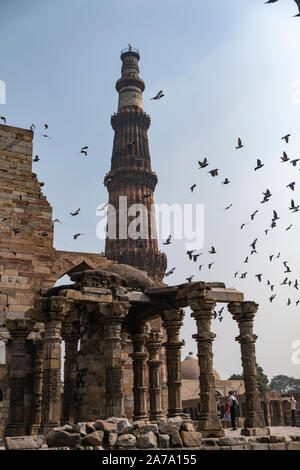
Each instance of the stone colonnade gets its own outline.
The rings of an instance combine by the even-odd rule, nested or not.
[[[11,398],[9,420],[5,435],[23,435],[27,433],[47,432],[63,422],[74,422],[75,418],[73,405],[76,388],[76,357],[78,341],[80,337],[80,324],[76,321],[68,321],[69,304],[64,297],[56,296],[43,299],[42,306],[44,314],[45,332],[41,340],[35,342],[31,353],[32,357],[31,386],[26,388],[26,341],[33,324],[32,320],[7,320],[7,327],[12,338],[11,363]],[[162,311],[161,316],[166,333],[167,341],[162,344],[162,335],[156,329],[148,333],[145,320],[127,325],[133,348],[131,356],[133,369],[134,420],[145,420],[158,421],[163,415],[162,405],[161,366],[160,356],[163,345],[166,349],[168,385],[168,417],[183,416],[181,398],[181,349],[184,344],[180,339],[180,332],[185,313],[180,307]],[[197,326],[197,333],[192,337],[196,340],[198,349],[200,396],[200,418],[199,427],[204,436],[224,436],[217,411],[215,384],[213,373],[213,361],[212,346],[215,336],[211,331],[211,322],[215,305],[214,301],[205,299],[199,295],[189,297],[188,301]],[[114,301],[97,304],[99,319],[104,328],[105,404],[105,418],[113,416],[121,417],[123,412],[122,361],[122,327],[130,308],[130,302]],[[229,311],[238,323],[240,334],[236,339],[240,343],[246,393],[246,418],[244,434],[266,433],[261,417],[257,386],[255,348],[256,337],[253,333],[253,322],[258,306],[253,302],[231,302],[229,306]],[[62,337],[65,341],[65,380],[63,412],[61,416],[61,345]],[[30,402],[31,392],[31,420],[26,419],[25,404]],[[146,386],[146,371],[148,367],[149,387]],[[146,405],[147,393],[149,395],[150,409]]]

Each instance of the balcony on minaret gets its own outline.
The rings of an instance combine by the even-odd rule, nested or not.
[[[144,81],[139,76],[139,69],[138,64],[140,57],[138,50],[129,45],[128,48],[121,50],[122,70],[122,77],[116,82],[116,89],[119,94],[118,112],[126,111],[126,107],[136,107],[143,110],[143,105],[142,94],[145,88]]]

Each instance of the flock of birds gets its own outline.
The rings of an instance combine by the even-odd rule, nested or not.
[[[284,274],[287,275],[280,286],[287,286],[299,291],[299,282],[297,278],[294,282],[288,277],[292,272],[288,262],[283,260]],[[277,223],[280,219],[278,211],[273,210],[273,216],[268,227],[264,230],[267,237],[269,231],[277,227]],[[300,159],[291,159],[284,150],[281,160],[281,164],[291,164],[294,168],[298,166]],[[258,255],[257,246],[259,240],[257,237],[250,245],[250,255],[246,257],[243,263],[248,265],[250,256]],[[192,262],[197,263],[199,257],[203,256],[204,253],[196,250],[191,250],[186,253],[189,258]],[[277,295],[274,291],[276,286],[268,279],[266,284],[270,289],[270,294],[269,300],[272,304]],[[296,203],[294,199],[291,199],[289,210],[290,214],[300,212],[300,204]],[[268,189],[262,193],[263,197],[261,204],[265,204],[271,201],[272,195],[271,191]],[[237,271],[233,274],[235,279],[245,280],[249,274],[248,271],[242,272]],[[206,168],[210,165],[207,158],[202,161],[198,161],[198,168],[200,171]],[[258,158],[257,163],[254,169],[255,173],[264,167],[264,163]],[[224,307],[218,312],[214,311],[214,318],[218,317],[221,322],[223,319],[223,313]],[[271,264],[275,259],[281,259],[280,251],[277,255],[273,254],[268,257]],[[293,181],[285,186],[293,192],[295,191],[296,183],[297,182]],[[254,274],[259,283],[263,283],[264,273]],[[291,138],[291,134],[287,134],[281,138],[288,145]],[[237,151],[245,147],[240,137],[236,147]],[[213,245],[208,253],[213,256],[217,255],[217,249]],[[169,246],[172,242],[172,234],[162,245]],[[213,177],[218,176],[218,168],[208,172]],[[258,209],[250,215],[251,222],[254,220],[260,209]],[[166,273],[166,278],[175,273],[176,266]],[[240,230],[243,230],[250,222],[241,223]],[[187,282],[192,283],[195,275],[186,278]],[[294,305],[290,297],[287,299],[287,306]],[[216,261],[214,261],[208,264],[208,269],[211,270]],[[222,184],[226,185],[231,183],[226,177]],[[193,184],[190,188],[192,194],[197,186],[197,185]],[[223,209],[227,211],[230,210],[233,204],[231,204]],[[285,230],[290,231],[294,224],[290,224]],[[199,264],[199,271],[202,271],[204,264]],[[296,300],[296,306],[300,305],[300,300]]]

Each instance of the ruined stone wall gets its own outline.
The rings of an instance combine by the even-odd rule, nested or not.
[[[13,318],[23,315],[33,304],[35,295],[42,289],[47,289],[53,286],[60,277],[74,269],[79,264],[86,264],[92,269],[99,266],[105,267],[111,264],[101,254],[91,254],[56,251],[53,245],[54,230],[52,226],[52,208],[41,190],[41,185],[32,169],[33,131],[4,125],[0,125],[0,325],[3,324],[5,316]],[[1,222],[1,219],[8,216],[7,220]]]

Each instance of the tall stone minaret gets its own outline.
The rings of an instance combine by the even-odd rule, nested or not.
[[[111,170],[105,177],[105,184],[109,193],[109,204],[116,209],[116,235],[115,239],[108,234],[106,240],[106,258],[139,268],[147,272],[150,277],[157,281],[162,281],[166,268],[167,262],[166,255],[158,251],[158,240],[152,235],[156,233],[155,220],[153,209],[154,199],[153,195],[157,182],[157,175],[152,172],[147,132],[150,126],[151,119],[143,110],[143,103],[142,94],[145,88],[145,84],[139,76],[139,70],[138,63],[140,58],[139,51],[130,46],[121,52],[122,68],[122,77],[116,82],[116,89],[119,93],[118,112],[111,117],[111,124],[115,133],[112,153]],[[119,214],[123,217],[133,204],[143,204],[146,210],[129,215],[127,219],[119,219]],[[140,233],[135,239],[127,235],[129,225],[138,227],[136,231]],[[127,220],[125,227],[119,225],[119,220]],[[140,223],[136,220],[139,216]],[[109,211],[108,217],[112,217]]]

